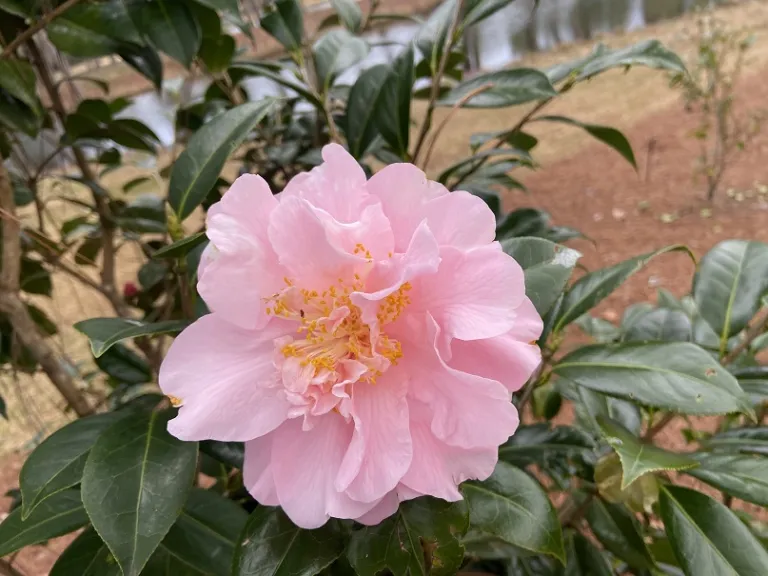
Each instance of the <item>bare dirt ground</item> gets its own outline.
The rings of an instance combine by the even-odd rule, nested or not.
[[[506,208],[532,206],[548,210],[556,224],[576,227],[594,241],[576,240],[571,245],[583,253],[582,263],[590,269],[611,265],[632,256],[671,244],[686,243],[699,257],[722,239],[747,238],[768,241],[768,198],[757,191],[768,182],[768,128],[735,161],[713,206],[705,204],[702,184],[693,181],[693,166],[699,150],[691,135],[697,120],[684,112],[678,94],[669,89],[665,75],[650,70],[634,70],[629,73],[610,73],[575,89],[547,112],[568,115],[583,121],[611,125],[623,130],[632,143],[641,169],[636,173],[619,155],[575,129],[539,124],[530,130],[542,139],[536,156],[541,166],[536,172],[516,174],[531,192],[506,196]],[[16,380],[5,376],[0,383],[0,392],[9,404],[10,423],[0,420],[0,496],[16,485],[23,454],[68,418],[60,412],[62,402],[44,378],[20,377]],[[689,291],[694,266],[682,255],[669,255],[658,259],[605,301],[595,312],[610,320],[617,320],[628,303],[653,299],[659,286],[681,296]],[[109,306],[95,293],[82,288],[69,277],[55,276],[55,304],[45,306],[62,329],[54,344],[77,362],[89,362],[83,338],[70,327],[77,320],[110,313]],[[722,15],[736,25],[754,30],[758,36],[739,95],[744,108],[767,108],[768,80],[768,4],[754,1],[721,10]],[[469,136],[474,132],[498,130],[514,124],[527,110],[459,112],[436,145],[429,171],[432,175],[467,153]],[[605,38],[606,43],[618,47],[651,37],[658,38],[679,52],[686,55],[692,48],[683,41],[683,30],[691,24],[689,16],[629,34]],[[23,551],[13,564],[27,576],[45,575],[68,540],[60,540]],[[533,55],[518,65],[540,67],[578,57],[590,49],[592,43],[565,47],[546,54]],[[658,437],[663,444],[680,447],[682,420]],[[130,280],[135,273],[135,256],[127,252],[122,258],[121,280]],[[646,171],[648,142],[656,142],[650,165]],[[729,197],[725,192],[729,187],[741,193],[741,202]],[[11,500],[0,500],[0,521]],[[415,115],[423,115],[423,105],[415,104]],[[711,215],[701,212],[702,208],[711,208]],[[713,424],[702,420],[702,428]]]

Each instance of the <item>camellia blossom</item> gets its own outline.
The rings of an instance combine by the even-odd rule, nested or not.
[[[390,164],[367,181],[361,166],[338,144],[323,148],[323,165],[293,178],[282,193],[274,197],[265,181],[256,175],[241,176],[207,215],[207,234],[211,241],[200,262],[198,290],[213,312],[197,320],[176,338],[160,370],[160,387],[180,409],[168,430],[181,440],[245,441],[244,484],[257,501],[265,505],[279,505],[298,527],[316,528],[333,516],[374,525],[395,512],[399,502],[426,494],[452,502],[462,498],[457,486],[466,479],[486,479],[497,465],[498,447],[514,433],[520,421],[510,395],[521,387],[541,362],[537,343],[543,323],[525,293],[523,271],[495,240],[495,216],[482,200],[466,192],[450,192],[411,164]]]

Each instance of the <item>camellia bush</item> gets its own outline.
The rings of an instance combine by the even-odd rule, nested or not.
[[[668,246],[597,271],[576,271],[581,254],[563,244],[580,232],[553,224],[546,213],[526,207],[504,212],[498,193],[523,188],[512,173],[535,167],[536,138],[527,131],[533,122],[559,122],[587,132],[635,164],[629,141],[617,130],[546,113],[546,106],[605,71],[644,66],[685,74],[680,59],[654,40],[615,51],[601,46],[584,58],[545,70],[515,68],[464,78],[464,31],[508,4],[510,0],[450,0],[436,7],[395,59],[363,70],[350,86],[338,80],[369,53],[366,31],[396,17],[349,0],[335,0],[323,24],[309,32],[298,0],[264,4],[259,26],[284,47],[284,58],[251,60],[226,31],[236,26],[251,34],[235,0],[15,2],[0,0],[0,119],[2,244],[0,361],[10,370],[45,373],[77,418],[42,441],[23,463],[16,506],[0,524],[0,573],[19,574],[12,561],[17,551],[74,532],[50,576],[408,574],[765,576],[768,572],[767,529],[749,510],[768,505],[767,369],[759,362],[767,338],[768,244],[744,240],[724,241],[699,260],[689,296],[679,299],[662,290],[656,302],[631,305],[617,326],[589,313],[632,275],[659,258],[694,258],[684,246]],[[161,89],[164,54],[209,83],[201,98],[182,102],[176,114],[176,147],[163,152],[151,126],[120,114],[130,102],[110,96],[99,78],[52,73],[51,50],[81,59],[115,55]],[[111,306],[115,314],[75,324],[89,340],[98,373],[81,372],[58,354],[47,338],[59,329],[35,303],[52,294],[51,273],[68,275]],[[467,156],[430,179],[424,175],[434,149],[458,109],[524,106],[515,123],[471,138]],[[136,195],[136,178],[119,188],[106,186],[105,176],[135,165],[157,167],[148,177],[163,184],[163,195]],[[129,245],[144,254],[134,282],[121,287],[115,277]],[[249,102],[242,83],[251,78],[271,80],[284,94]],[[686,450],[674,452],[657,444],[658,434],[674,421]],[[23,152],[30,137],[54,141],[47,158],[36,163]],[[105,95],[72,102],[63,97],[76,84],[95,85]],[[78,214],[51,230],[52,197]],[[573,324],[593,338],[593,344],[575,346],[565,335]],[[700,416],[717,417],[716,432],[706,434],[696,425]],[[573,412],[570,426],[549,423],[568,406]]]

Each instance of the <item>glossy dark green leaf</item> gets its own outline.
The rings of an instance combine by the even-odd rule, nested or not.
[[[533,101],[551,98],[558,95],[545,74],[537,69],[516,69],[504,70],[476,76],[469,80],[458,85],[436,103],[440,106],[456,106],[472,92],[484,86],[489,86],[486,90],[471,97],[461,105],[466,108],[495,108],[513,106]]]
[[[350,562],[359,576],[373,576],[387,570],[395,576],[430,574],[435,576],[455,574],[460,567],[464,556],[464,549],[457,538],[469,528],[468,508],[464,502],[449,503],[430,497],[421,497],[401,504],[397,513],[375,526],[363,528],[353,534],[347,553]],[[429,550],[430,556],[428,562],[432,569],[425,567],[425,550]]]
[[[463,26],[466,27],[479,22],[491,16],[516,0],[471,0],[466,3]]]
[[[725,506],[708,496],[690,489],[676,486],[662,487],[661,498],[661,514],[672,548],[686,576],[720,576],[726,574],[740,576],[764,576],[768,571],[768,552],[734,513]]]
[[[605,548],[634,568],[650,570],[655,564],[643,538],[639,524],[634,515],[621,505],[608,503],[598,498],[594,498],[586,511],[585,516],[593,533]]]
[[[508,213],[499,221],[496,231],[496,238],[500,240],[509,238],[526,237],[543,237],[549,228],[551,219],[548,213],[538,209],[530,208],[519,208]]]
[[[238,2],[238,0],[193,0],[202,5],[229,15],[235,17],[238,21],[240,18],[240,12]]]
[[[127,413],[113,412],[104,414],[99,414],[76,420],[59,429],[41,443],[26,459],[19,475],[19,480],[22,497],[22,514],[25,520],[42,501],[64,489],[74,486],[80,482],[87,455],[99,435]]]
[[[260,23],[262,28],[276,39],[289,51],[297,51],[301,48],[303,41],[303,13],[301,3],[297,0],[277,0],[268,7],[269,11],[261,17]]]
[[[207,237],[204,231],[202,231],[182,239],[159,249],[152,254],[153,258],[163,259],[168,258],[176,258],[184,256],[192,249],[207,241]]]
[[[768,289],[768,244],[756,241],[728,240],[718,244],[702,258],[698,271],[694,279],[693,296],[701,315],[717,334],[720,339],[720,351],[724,352],[729,338],[744,329],[760,307],[760,298]]]
[[[230,154],[236,149],[259,122],[275,107],[276,99],[266,98],[259,101],[243,104],[220,115],[196,132],[173,166],[170,179],[168,198],[169,203],[181,220],[189,216],[206,197],[215,183]]]
[[[470,138],[470,147],[475,150],[492,140],[496,140],[509,145],[510,147],[529,152],[538,144],[538,139],[534,136],[520,130],[506,131],[496,132],[486,132],[473,134]]]
[[[2,88],[9,94],[33,110],[37,110],[39,107],[36,88],[36,76],[34,70],[30,64],[24,61],[15,59],[2,59],[0,62],[0,88]]]
[[[36,136],[42,125],[42,116],[32,109],[22,103],[8,94],[4,89],[0,88],[0,127],[5,127],[13,131],[23,132],[31,137]]]
[[[0,416],[6,420],[7,421],[9,420],[7,412],[7,406],[5,401],[1,395],[0,398]]]
[[[208,71],[213,74],[218,74],[226,70],[229,66],[235,54],[236,48],[236,42],[233,37],[225,34],[221,34],[215,37],[204,37],[198,53],[199,58],[203,61]]]
[[[643,66],[675,72],[686,72],[685,66],[678,55],[664,47],[658,40],[646,40],[628,47],[613,51],[600,51],[587,60],[578,70],[578,80],[583,80],[591,77],[613,68],[632,66]]]
[[[704,446],[711,449],[754,454],[759,454],[768,456],[768,427],[760,426],[761,427],[737,428],[722,432],[704,441]]]
[[[200,441],[200,451],[229,466],[242,469],[244,458],[244,446],[242,442],[227,442],[210,440]]]
[[[51,496],[40,503],[26,519],[22,520],[22,508],[17,508],[8,515],[0,524],[0,557],[7,555],[29,545],[37,544],[62,535],[75,531],[88,523],[88,517],[82,503],[79,490],[70,489],[61,491]]]
[[[565,288],[575,266],[581,256],[579,252],[540,238],[521,237],[508,239],[501,242],[504,251],[515,259],[522,267],[525,275],[526,295],[530,298],[540,315],[546,314]]]
[[[150,194],[145,194],[132,199],[118,214],[116,220],[117,224],[125,231],[140,233],[158,233],[162,234],[166,232],[166,222],[165,199],[161,197]]]
[[[657,256],[671,252],[683,252],[688,254],[693,260],[693,256],[686,246],[676,245],[663,248],[654,252],[626,260],[613,266],[595,271],[585,275],[570,288],[566,294],[557,323],[555,327],[556,333],[591,309],[609,295],[631,276],[645,266]]]
[[[309,87],[294,78],[288,78],[282,74],[279,67],[276,69],[264,62],[253,62],[239,61],[232,64],[230,70],[236,74],[260,76],[271,80],[278,84],[295,92],[311,103],[319,109],[323,108],[323,102]]]
[[[90,340],[92,351],[95,357],[99,357],[116,343],[126,339],[142,336],[148,336],[178,332],[184,329],[190,322],[179,320],[173,320],[147,324],[137,320],[131,320],[111,317],[109,318],[94,318],[76,323],[73,327],[87,336]]]
[[[574,119],[562,116],[538,116],[535,120],[561,123],[581,128],[596,139],[612,148],[617,152],[637,170],[637,165],[633,150],[630,143],[621,131],[611,127],[580,122]]]
[[[597,420],[598,416],[610,418],[620,423],[634,434],[638,435],[643,423],[642,415],[639,407],[634,403],[597,392],[570,382],[561,380],[557,382],[557,387],[565,397],[574,402],[577,417],[582,426],[591,430],[598,435],[602,433]]]
[[[152,378],[151,368],[145,360],[126,346],[120,343],[116,343],[101,355],[95,358],[96,363],[99,368],[118,383],[123,384],[133,385],[151,382]]]
[[[235,548],[248,518],[247,514],[238,504],[216,493],[195,487],[189,494],[180,516],[163,540],[162,545],[170,554],[204,573],[219,576],[230,576]]]
[[[352,155],[359,159],[363,157],[379,134],[402,160],[408,157],[411,92],[413,84],[413,51],[410,45],[390,64],[377,65],[363,72],[350,90],[346,115],[346,132],[349,148]]]
[[[122,576],[120,568],[108,549],[94,529],[90,528],[79,535],[64,551],[56,561],[48,576]]]
[[[515,466],[522,467],[532,464],[545,464],[550,457],[557,455],[567,455],[592,452],[596,446],[591,436],[577,428],[566,426],[557,426],[552,428],[546,423],[540,423],[532,425],[521,426],[509,440],[499,448],[499,458]]]
[[[768,506],[768,458],[761,456],[755,456],[736,454],[701,454],[696,456],[699,466],[686,472],[698,479],[709,484],[730,495],[761,506]]]
[[[473,155],[456,162],[441,172],[437,180],[444,184],[452,177],[462,177],[473,168],[479,160],[496,157],[503,158],[509,161],[504,167],[506,172],[521,165],[528,165],[532,164],[532,159],[527,151],[506,147],[486,149]]]
[[[31,15],[30,8],[31,8],[25,0],[0,0],[0,10],[21,18],[25,18]]]
[[[446,0],[437,6],[422,25],[416,34],[415,41],[416,45],[427,61],[432,76],[436,73],[446,41],[447,34],[456,10],[456,0]]]
[[[46,33],[55,46],[63,52],[79,58],[92,58],[108,55],[118,51],[121,45],[128,43],[142,45],[141,40],[128,13],[122,0],[109,0],[101,3],[80,3],[70,8],[46,26]]]
[[[93,525],[110,549],[126,576],[137,576],[178,517],[192,485],[197,463],[197,443],[179,441],[167,432],[167,421],[175,415],[175,411],[169,411],[135,415],[117,423],[101,435],[88,456],[82,479],[83,502]]]
[[[362,21],[362,12],[358,3],[356,0],[331,0],[331,4],[344,26],[351,32],[355,33],[359,31]]]
[[[588,313],[577,319],[574,323],[592,338],[596,343],[605,343],[614,342],[618,340],[621,334],[621,330],[615,325],[609,321],[602,318],[592,316]]]
[[[327,93],[338,75],[348,68],[356,64],[368,55],[368,44],[362,39],[353,35],[345,29],[334,29],[325,33],[314,43],[312,51],[316,74],[319,83],[322,87],[322,92]]]
[[[586,388],[649,406],[691,414],[720,414],[737,412],[752,413],[749,400],[733,376],[717,363],[708,352],[691,343],[650,343],[644,344],[593,345],[580,348],[567,355],[553,367],[553,371],[561,377]]]
[[[640,477],[650,472],[673,470],[686,470],[698,466],[698,462],[694,459],[685,455],[667,451],[652,444],[645,443],[620,424],[612,420],[598,416],[597,420],[602,432],[608,443],[618,453],[623,469],[623,473],[621,489],[625,489]]]
[[[493,474],[485,482],[467,482],[462,485],[462,491],[469,504],[470,510],[470,524],[475,528],[528,551],[551,555],[564,561],[563,539],[560,525],[553,507],[547,495],[539,484],[525,472],[504,462],[499,462]]]
[[[613,576],[614,574],[608,559],[603,555],[602,551],[597,548],[588,539],[578,532],[571,532],[566,539],[567,562],[562,576]]]
[[[58,327],[42,309],[30,304],[26,304],[27,311],[34,322],[43,333],[50,336],[58,333]]]
[[[28,293],[42,295],[51,297],[53,287],[50,274],[39,261],[30,259],[23,256],[21,260],[20,280],[21,290]]]
[[[233,576],[313,576],[319,573],[332,563],[343,553],[345,545],[345,535],[336,520],[331,520],[322,527],[314,530],[305,530],[295,526],[280,508],[262,507],[256,509],[249,518],[236,549],[232,572]]]
[[[634,321],[627,327],[623,327],[625,331],[623,337],[624,341],[633,342],[656,341],[692,341],[692,328],[690,319],[685,313],[679,310],[671,310],[667,308],[657,308],[643,315]]]
[[[172,0],[155,0],[151,2],[143,2],[135,5],[136,9],[131,13],[138,30],[147,37],[154,46],[188,68],[191,64],[200,47],[202,36],[201,29],[191,10],[183,3]]]
[[[116,50],[117,54],[129,65],[152,82],[155,88],[159,91],[162,87],[163,71],[163,66],[159,55],[153,47],[130,43],[121,43]]]

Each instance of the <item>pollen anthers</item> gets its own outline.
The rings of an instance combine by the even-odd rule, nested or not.
[[[364,290],[365,281],[359,274],[355,274],[350,282],[339,277],[338,282],[321,292],[296,287],[291,279],[285,277],[286,288],[268,300],[267,314],[299,322],[297,338],[279,349],[286,358],[298,358],[302,366],[313,366],[315,376],[326,371],[335,372],[339,361],[346,360],[355,360],[369,366],[369,370],[361,379],[373,383],[381,373],[376,357],[383,357],[394,365],[403,354],[400,342],[389,337],[380,330],[382,326],[396,320],[411,301],[407,293],[413,288],[407,281],[381,302],[377,314],[379,328],[374,335],[369,325],[362,320],[362,311],[351,300],[351,293]]]

